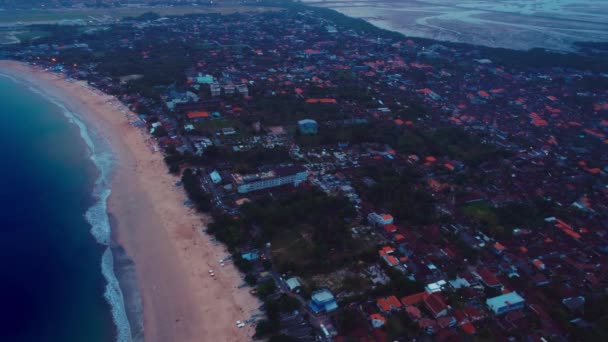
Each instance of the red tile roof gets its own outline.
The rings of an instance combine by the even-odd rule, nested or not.
[[[377,304],[382,311],[387,312],[400,309],[402,305],[398,299],[394,296],[390,296],[385,298],[380,298],[377,300]]]
[[[431,312],[435,317],[439,316],[442,312],[443,311],[447,309],[447,305],[446,305],[444,300],[439,293],[433,293],[429,295],[424,299],[424,302],[426,306]]]
[[[419,293],[401,298],[401,302],[405,305],[415,305],[420,303],[424,300],[425,296],[428,296],[428,293],[424,292]]]
[[[209,112],[203,111],[194,111],[192,112],[188,112],[187,116],[189,119],[202,118],[207,118],[210,116]]]
[[[483,282],[488,286],[496,286],[501,284],[500,280],[491,272],[489,270],[484,268],[478,271],[477,274],[481,277]]]

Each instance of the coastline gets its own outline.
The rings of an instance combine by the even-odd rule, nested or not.
[[[155,153],[154,142],[144,131],[129,124],[136,117],[115,98],[93,89],[84,82],[64,79],[61,75],[49,73],[16,61],[0,61],[0,71],[28,85],[63,105],[85,122],[87,127],[110,143],[114,158],[110,194],[108,189],[107,213],[89,209],[88,215],[112,217],[112,242],[108,236],[107,246],[120,245],[111,249],[119,252],[123,247],[125,252],[113,260],[132,270],[134,265],[134,274],[127,283],[137,283],[143,306],[143,333],[146,341],[198,341],[212,338],[229,341],[249,341],[254,332],[252,324],[240,330],[235,325],[236,320],[245,321],[255,313],[260,304],[257,298],[250,295],[247,288],[237,288],[243,282],[240,274],[233,265],[219,266],[219,260],[229,255],[223,246],[214,245],[201,231],[208,218],[183,205],[186,196],[182,188],[174,185],[180,179],[168,173],[161,153]],[[138,301],[125,295],[126,306],[137,306]],[[207,274],[211,267],[217,276],[213,279]],[[142,327],[130,316],[131,326]],[[128,332],[139,340],[138,331]],[[117,327],[124,332],[132,327]]]

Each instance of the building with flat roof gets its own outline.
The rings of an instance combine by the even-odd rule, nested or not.
[[[270,170],[253,174],[243,175],[236,173],[232,174],[233,181],[239,193],[244,193],[291,184],[296,186],[307,179],[308,173],[304,167],[296,165],[289,165],[274,168]]]
[[[338,306],[333,295],[329,290],[324,289],[313,292],[311,299],[308,304],[309,308],[315,313],[328,312],[332,311],[338,308]]]
[[[286,280],[285,283],[289,290],[293,292],[299,293],[301,288],[301,284],[297,278],[295,277],[293,277]]]
[[[316,121],[311,119],[304,119],[299,121],[298,122],[298,128],[301,134],[316,134],[318,131],[318,126]]]
[[[510,311],[517,310],[524,308],[525,300],[520,295],[515,292],[509,293],[487,299],[486,304],[489,308],[489,309],[493,311],[495,315],[501,315]]]
[[[217,184],[221,182],[222,180],[222,179],[219,173],[215,170],[209,174],[210,177],[213,183]]]

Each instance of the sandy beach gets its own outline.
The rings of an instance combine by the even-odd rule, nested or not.
[[[179,178],[168,174],[161,152],[156,152],[155,142],[142,129],[131,126],[136,117],[116,99],[91,88],[84,82],[63,79],[62,75],[50,73],[21,63],[10,61],[0,61],[0,72],[11,76],[56,99],[82,118],[90,129],[100,133],[111,145],[117,159],[107,211],[115,220],[113,227],[113,239],[125,249],[129,257],[133,259],[143,304],[145,341],[249,341],[254,332],[253,324],[240,329],[234,324],[238,320],[245,321],[258,312],[259,300],[251,295],[248,287],[238,288],[243,282],[241,275],[231,263],[221,268],[218,261],[229,255],[223,246],[212,243],[202,230],[208,218],[183,205],[186,198],[183,188],[175,185]],[[212,268],[216,275],[213,279],[208,272]]]

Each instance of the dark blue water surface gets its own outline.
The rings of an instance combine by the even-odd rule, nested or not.
[[[104,247],[97,243],[89,231],[91,227],[85,219],[84,214],[93,201],[91,194],[97,173],[77,128],[66,119],[59,108],[27,88],[0,76],[0,329],[0,341],[112,341],[116,336],[109,305],[104,297],[105,282],[101,272],[101,260]]]

